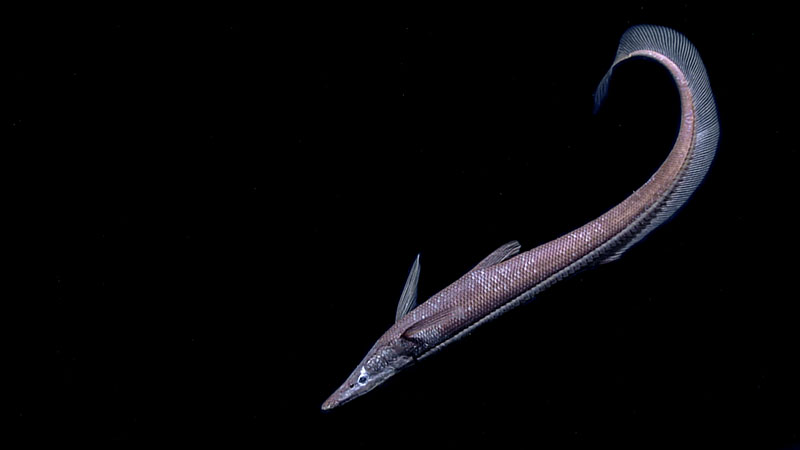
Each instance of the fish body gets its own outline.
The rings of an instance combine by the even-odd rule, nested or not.
[[[691,42],[678,32],[659,26],[639,25],[623,33],[614,63],[598,86],[595,96],[595,111],[605,97],[612,72],[619,62],[638,57],[655,60],[667,69],[675,82],[680,96],[682,117],[675,143],[667,158],[647,182],[620,203],[596,219],[573,231],[521,254],[519,243],[513,241],[500,247],[460,278],[416,307],[416,289],[420,268],[418,256],[411,270],[397,309],[395,324],[382,335],[347,379],[322,405],[323,410],[332,409],[368,392],[404,368],[433,354],[477,327],[530,300],[547,287],[579,270],[617,259],[628,249],[676,213],[698,187],[708,170],[718,145],[719,131],[716,107],[703,63]]]

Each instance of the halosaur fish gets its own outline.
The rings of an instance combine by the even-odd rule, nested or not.
[[[717,148],[719,133],[717,111],[704,66],[694,46],[680,33],[665,27],[642,25],[630,28],[623,35],[613,64],[601,81],[595,93],[595,112],[604,99],[614,66],[630,58],[639,57],[655,60],[666,68],[674,80],[680,97],[681,122],[674,146],[663,163],[647,182],[623,201],[596,219],[571,232],[523,253],[517,241],[503,245],[476,265],[473,269],[426,301],[416,306],[416,291],[420,267],[418,255],[412,267],[397,308],[396,321],[378,340],[348,378],[322,405],[322,410],[330,410],[368,392],[411,364],[427,357],[481,325],[530,300],[538,293],[567,276],[593,265],[613,261],[674,214],[685,203],[701,182],[708,170]]]

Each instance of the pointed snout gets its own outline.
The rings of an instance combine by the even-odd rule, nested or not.
[[[327,411],[332,409],[338,406],[341,403],[335,398],[335,394],[331,396],[322,404],[321,409],[323,411]]]
[[[330,395],[326,401],[321,406],[322,411],[327,411],[340,406],[348,402],[363,393],[356,389],[353,389],[354,385],[354,382],[347,381]]]

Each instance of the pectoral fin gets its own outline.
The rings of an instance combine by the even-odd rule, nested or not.
[[[417,291],[420,269],[420,255],[418,254],[411,268],[397,307],[396,314],[396,321],[398,321],[416,306],[417,295]]]
[[[456,307],[451,307],[434,313],[418,321],[407,328],[401,335],[403,338],[414,341],[425,341],[426,333],[433,331],[436,327],[446,323],[452,319],[454,315],[461,311]]]

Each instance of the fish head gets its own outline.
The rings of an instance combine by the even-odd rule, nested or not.
[[[399,371],[413,363],[414,359],[407,350],[407,345],[396,343],[382,345],[376,344],[340,387],[323,403],[322,410],[329,410],[339,406],[367,393],[387,380]]]

